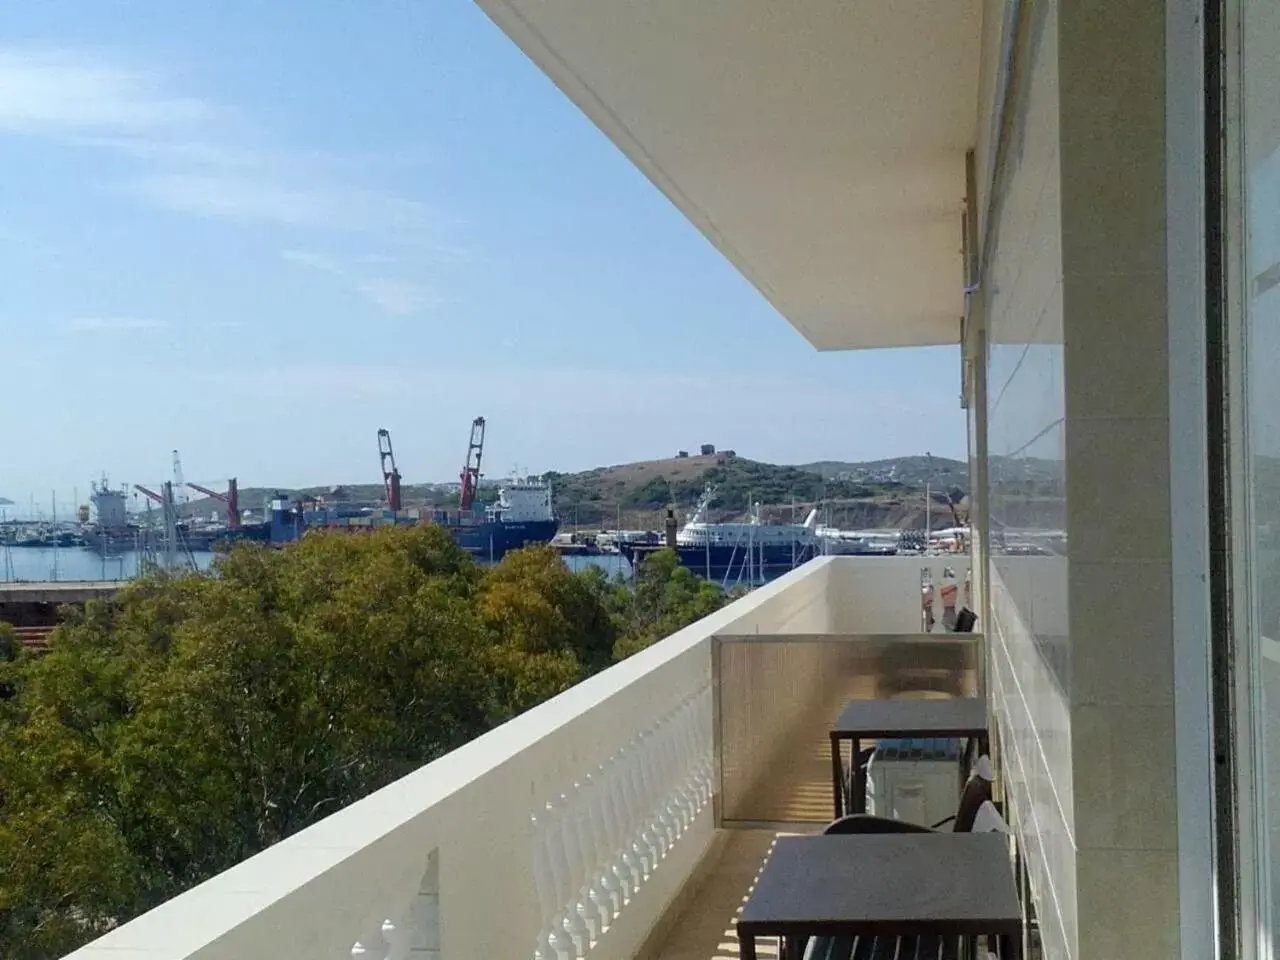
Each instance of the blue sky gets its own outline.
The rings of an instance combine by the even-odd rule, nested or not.
[[[0,35],[0,255],[5,265],[0,297],[0,493],[19,501],[57,489],[65,500],[104,470],[116,481],[161,482],[178,447],[190,480],[286,485],[377,480],[376,429],[389,427],[407,480],[450,479],[459,469],[472,416],[489,417],[488,473],[568,469],[665,455],[706,441],[766,460],[863,459],[922,452],[962,457],[965,431],[958,405],[958,356],[954,350],[819,354],[807,344],[468,0],[367,0],[360,4],[66,1],[8,5]]]

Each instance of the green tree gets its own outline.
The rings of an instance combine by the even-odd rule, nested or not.
[[[679,562],[678,556],[672,549],[654,551],[641,563],[635,579],[635,586],[620,617],[627,627],[613,648],[615,659],[623,659],[719,609],[733,597],[717,584],[698,577]]]
[[[219,560],[213,573],[143,578],[108,603],[89,603],[57,629],[45,657],[25,653],[9,630],[0,631],[0,882],[0,957],[33,960],[63,953],[379,788],[725,603],[725,592],[680,567],[673,552],[659,552],[644,564],[633,589],[598,569],[572,574],[553,551],[543,548],[513,552],[496,568],[481,570],[439,527],[421,527],[362,534],[316,533],[283,550],[245,544]]]
[[[485,656],[492,639],[474,604],[482,574],[441,530],[420,528],[361,536],[313,535],[286,551],[244,545],[220,562],[217,575],[139,580],[110,605],[89,605],[82,616],[58,630],[48,657],[16,661],[18,695],[7,718],[0,764],[0,861],[17,865],[0,877],[0,956],[52,956],[106,924],[155,905],[469,740],[501,718],[500,685],[488,673]]]
[[[496,676],[505,688],[499,706],[505,714],[515,714],[549,698],[610,663],[617,627],[603,596],[589,576],[570,572],[559,555],[547,547],[538,547],[511,552],[485,576],[479,590],[479,613],[494,638],[488,654]]]

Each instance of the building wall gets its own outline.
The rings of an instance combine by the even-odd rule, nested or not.
[[[1060,533],[1064,528],[1065,423],[1057,2],[1024,5],[1025,24],[1014,43],[1015,65],[1004,119],[1005,145],[995,167],[992,194],[981,199],[986,211],[986,258],[980,308],[985,318],[988,349],[989,545],[991,560],[991,661],[988,678],[1000,728],[1001,761],[1014,821],[1021,837],[1047,957],[1076,957],[1076,893],[1071,752],[1067,558]],[[1000,57],[1006,44],[997,38],[1007,28],[1001,4],[986,5],[984,58]],[[980,116],[977,129],[984,134],[993,124]],[[994,155],[990,143],[978,151],[980,158]]]
[[[1177,804],[1175,787],[1169,495],[1169,369],[1165,258],[1164,5],[1156,0],[1113,0],[1107,3],[1023,2],[1004,137],[991,196],[982,306],[987,328],[991,610],[991,682],[1013,815],[1023,843],[1047,957],[1169,957],[1178,953]]]
[[[1068,526],[1070,544],[1071,724],[1077,859],[1077,896],[1080,957],[1168,958],[1179,954],[1178,876],[1171,564],[1169,339],[1166,228],[1166,137],[1165,4],[1159,0],[1060,4],[1059,51]]]

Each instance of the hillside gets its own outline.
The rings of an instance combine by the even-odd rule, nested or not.
[[[685,513],[695,505],[707,483],[716,488],[712,519],[725,520],[744,516],[751,503],[761,503],[768,520],[802,520],[809,509],[821,502],[828,520],[849,527],[923,527],[925,523],[925,466],[925,456],[867,463],[825,463],[799,466],[774,465],[731,455],[719,454],[624,464],[570,475],[552,474],[558,512],[567,524],[586,527],[616,524],[620,515],[624,526],[660,527],[666,507],[673,504]],[[935,457],[933,524],[951,523],[948,496],[959,501],[967,489],[967,468],[958,462]]]
[[[824,461],[802,465],[800,469],[816,473],[828,480],[841,480],[857,482],[889,482],[922,488],[926,485],[967,488],[969,465],[963,461],[927,455],[923,455],[864,462]]]
[[[934,527],[952,523],[951,502],[957,502],[962,517],[967,509],[967,465],[941,457],[917,456],[861,463],[828,461],[798,466],[768,464],[724,452],[718,454],[635,462],[568,474],[552,472],[545,476],[553,485],[555,507],[566,526],[592,528],[617,525],[660,529],[667,506],[675,505],[682,517],[693,508],[707,483],[716,487],[712,519],[733,519],[745,515],[751,503],[760,503],[768,520],[802,520],[811,507],[821,504],[827,521],[849,528],[925,527],[925,483],[929,483],[934,504],[930,514]],[[247,488],[240,490],[241,507],[257,511],[278,493],[290,498],[317,496],[328,499],[376,503],[384,497],[380,483],[291,489]],[[457,506],[456,484],[407,484],[402,488],[406,505]],[[221,513],[221,505],[204,497],[189,504],[188,512]],[[491,499],[494,481],[487,478],[481,499]]]

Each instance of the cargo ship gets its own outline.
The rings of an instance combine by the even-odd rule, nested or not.
[[[434,523],[448,531],[458,545],[479,561],[497,563],[508,552],[522,547],[549,543],[560,528],[552,507],[552,492],[549,485],[538,479],[516,480],[501,487],[496,502],[483,508],[464,510],[446,510],[373,508],[351,504],[292,503],[280,497],[271,502],[268,519],[258,522],[242,523],[238,528],[221,530],[214,539],[214,549],[224,549],[242,541],[282,544],[294,542],[311,530],[336,530],[358,532],[391,525],[406,526]]]
[[[473,421],[466,459],[460,477],[458,509],[403,508],[400,473],[396,465],[389,431],[379,428],[377,435],[386,498],[383,504],[338,502],[329,504],[318,498],[297,501],[277,492],[258,521],[241,514],[237,479],[231,477],[225,493],[182,480],[178,451],[173,451],[174,479],[158,491],[134,483],[134,490],[159,506],[164,525],[140,524],[127,512],[128,491],[110,488],[105,476],[93,486],[91,500],[94,510],[92,521],[86,512],[81,530],[86,545],[102,554],[163,548],[172,534],[177,548],[186,552],[223,551],[242,541],[279,545],[295,542],[311,530],[367,531],[389,525],[404,526],[433,523],[445,528],[459,546],[481,562],[499,562],[510,550],[551,542],[558,530],[550,484],[536,478],[513,480],[499,487],[497,501],[486,506],[477,502],[486,420],[479,416]],[[182,519],[174,492],[187,486],[223,504],[226,521]]]
[[[105,474],[99,482],[92,482],[90,499],[94,509],[93,520],[82,525],[80,533],[85,547],[104,555],[113,555],[141,548],[148,532],[132,521],[127,510],[128,492],[124,489],[111,489]]]
[[[426,521],[441,525],[449,532],[457,544],[478,560],[493,563],[500,561],[506,552],[527,546],[548,544],[556,535],[560,524],[552,508],[552,492],[549,485],[539,480],[519,480],[500,488],[497,502],[480,510],[431,511]]]
[[[148,552],[166,549],[168,537],[168,524],[164,523],[165,511],[175,509],[171,506],[165,507],[164,497],[137,483],[134,488],[161,506],[161,523],[140,523],[127,510],[129,494],[125,488],[112,489],[105,476],[100,481],[92,483],[90,500],[93,508],[92,518],[82,523],[78,533],[67,534],[73,541],[61,545],[79,544],[99,554],[113,556],[133,551]],[[177,549],[186,552],[208,551],[221,534],[223,528],[204,529],[175,518],[172,527]],[[172,496],[172,488],[167,486],[166,490]]]

